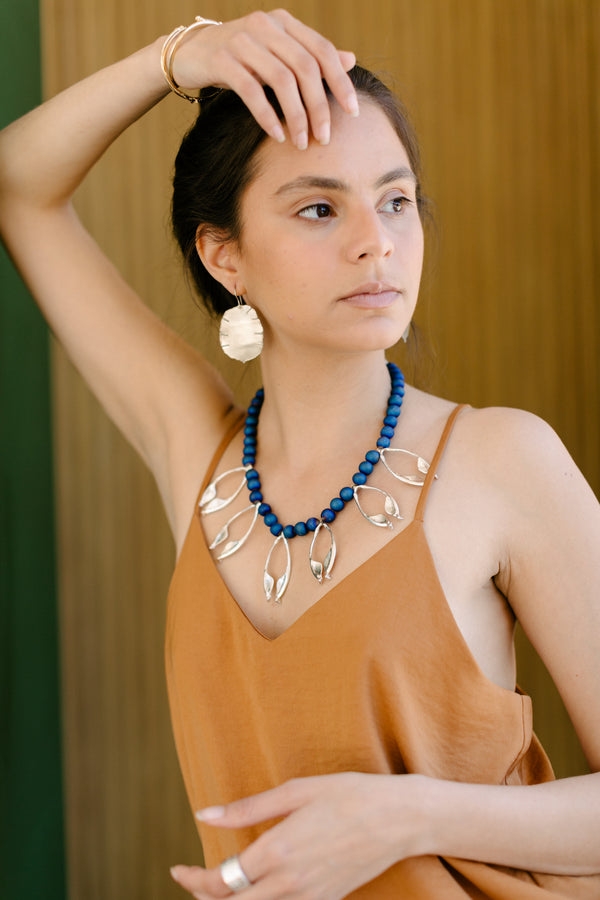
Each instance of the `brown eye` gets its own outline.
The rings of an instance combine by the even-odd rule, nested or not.
[[[383,205],[382,210],[386,212],[390,212],[396,214],[402,213],[407,205],[412,202],[407,197],[400,195],[389,200]]]
[[[313,220],[320,219],[324,219],[330,217],[332,213],[332,209],[328,204],[322,203],[318,203],[307,207],[301,210],[298,214],[301,217]]]

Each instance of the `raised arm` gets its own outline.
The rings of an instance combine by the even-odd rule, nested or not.
[[[228,389],[209,365],[150,312],[109,262],[79,222],[71,205],[71,195],[97,160],[120,133],[169,93],[160,65],[163,37],[140,51],[78,83],[6,128],[0,135],[0,231],[7,248],[60,341],[113,420],[149,465],[157,479],[175,535],[180,538],[189,515],[191,493],[224,427],[223,422],[232,401]],[[235,88],[259,121],[277,140],[282,137],[280,124],[260,85],[270,83],[282,104],[292,137],[300,146],[308,127],[326,141],[330,111],[322,89],[321,76],[326,77],[336,96],[350,110],[354,93],[344,71],[354,62],[351,54],[339,54],[331,44],[286,13],[254,14],[227,24],[196,31],[183,41],[174,60],[176,82],[191,90],[211,84]]]

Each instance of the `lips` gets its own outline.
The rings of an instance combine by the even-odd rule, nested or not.
[[[392,305],[397,299],[400,292],[398,288],[383,282],[374,282],[359,286],[350,293],[339,299],[344,303],[351,306],[368,309],[377,309],[386,308]]]

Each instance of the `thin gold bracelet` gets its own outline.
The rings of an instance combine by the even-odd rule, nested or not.
[[[192,103],[200,103],[200,98],[187,93],[181,89],[175,80],[173,74],[173,64],[176,51],[184,37],[191,31],[214,25],[222,25],[220,21],[212,20],[197,16],[192,24],[187,26],[179,26],[171,32],[164,42],[161,52],[161,68],[164,76],[172,92]]]

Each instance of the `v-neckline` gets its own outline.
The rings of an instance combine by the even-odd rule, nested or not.
[[[223,577],[216,561],[210,552],[205,534],[198,516],[197,525],[200,531],[202,550],[214,572],[220,588],[220,593],[225,595],[229,604],[233,604],[235,613],[239,613],[258,638],[270,645],[276,644],[315,610],[323,604],[330,595],[335,593],[363,568],[368,565],[402,537],[416,526],[423,528],[423,522],[414,518],[400,531],[357,566],[333,584],[312,604],[306,609],[281,632],[272,638],[268,637],[255,623],[237,601]]]

